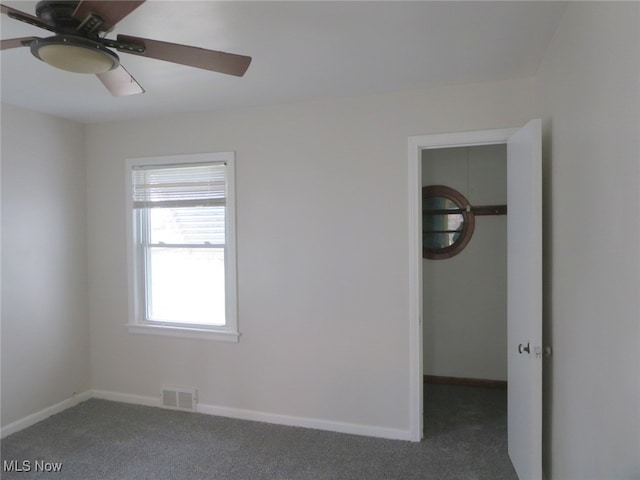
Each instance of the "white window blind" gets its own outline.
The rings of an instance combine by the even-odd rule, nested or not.
[[[133,208],[138,209],[148,209],[150,231],[146,240],[151,245],[169,244],[180,245],[205,244],[223,246],[225,243],[226,167],[223,163],[180,166],[146,166],[133,168]]]
[[[215,163],[184,166],[151,166],[133,167],[133,208],[141,208],[226,205],[226,180],[224,163]]]

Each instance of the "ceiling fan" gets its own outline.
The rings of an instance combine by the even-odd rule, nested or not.
[[[0,50],[28,46],[35,57],[57,68],[75,73],[96,74],[113,96],[120,96],[143,93],[143,89],[121,64],[118,56],[112,49],[122,52],[237,76],[243,76],[251,61],[251,57],[120,34],[113,40],[104,36],[114,28],[116,24],[141,5],[145,0],[40,0],[36,6],[36,17],[0,3],[1,13],[11,18],[45,29],[56,34],[47,38],[27,37],[0,40]]]

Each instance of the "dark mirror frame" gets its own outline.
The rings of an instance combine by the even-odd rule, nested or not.
[[[458,238],[453,244],[447,247],[439,248],[425,248],[423,240],[423,258],[435,260],[451,258],[461,252],[469,242],[473,234],[475,227],[475,216],[471,209],[469,201],[459,192],[449,187],[441,185],[429,185],[422,188],[422,200],[423,218],[427,211],[425,208],[425,200],[434,197],[444,197],[456,204],[459,210],[452,210],[452,213],[458,213],[463,215],[463,225]],[[423,238],[431,232],[426,231],[423,223]]]

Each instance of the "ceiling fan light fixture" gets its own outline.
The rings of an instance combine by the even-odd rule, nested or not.
[[[58,35],[56,36],[37,40],[31,43],[31,51],[34,56],[44,62],[56,68],[75,73],[96,74],[103,73],[119,67],[119,57],[114,53],[99,43],[86,38],[67,35]]]

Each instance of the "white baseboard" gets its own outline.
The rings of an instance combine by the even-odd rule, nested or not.
[[[203,414],[289,426],[300,427],[356,435],[397,440],[412,440],[411,431],[377,426],[286,415],[243,409],[204,404],[197,404],[196,411]],[[90,398],[154,407],[162,407],[160,396],[145,396],[102,390],[92,390],[67,400],[10,424],[2,429],[2,437],[14,433]]]
[[[198,403],[195,411],[203,414],[282,425],[315,429],[349,434],[398,440],[411,440],[411,434],[410,430],[404,430],[334,421],[270,413],[245,409],[234,408]],[[101,399],[162,408],[160,397],[143,396],[100,390],[93,390],[93,397]]]
[[[160,397],[145,396],[102,390],[92,390],[92,396],[93,398],[118,402],[154,407],[161,407],[161,401]]]
[[[73,396],[53,405],[11,423],[1,428],[0,433],[0,438],[4,438],[7,436],[29,427],[51,416],[61,412],[91,398],[93,392],[89,390]]]
[[[202,404],[198,404],[196,408],[197,412],[201,413],[238,419],[255,421],[288,426],[300,427],[334,432],[364,436],[398,440],[411,440],[411,431],[375,426],[303,417],[294,416],[226,407]]]

